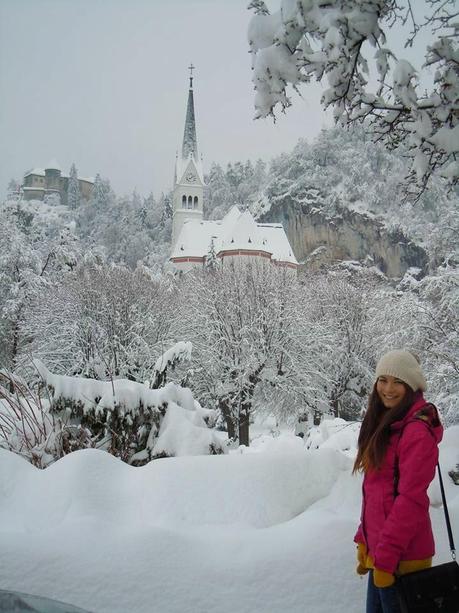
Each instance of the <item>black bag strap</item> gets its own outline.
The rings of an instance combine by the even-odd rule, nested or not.
[[[453,537],[449,514],[444,488],[442,476],[439,461],[437,467],[441,492],[444,512],[447,529],[450,549],[452,558],[454,560],[456,560],[456,551],[454,542]]]
[[[448,536],[451,556],[454,561],[456,560],[456,551],[452,531],[448,508],[445,493],[441,471],[439,462],[437,462],[437,467],[441,492],[444,513]],[[407,424],[405,424],[402,428],[399,435],[396,448],[394,468],[394,499],[398,494],[398,484],[400,475],[399,470],[399,463],[398,448],[404,429]],[[419,420],[423,422],[429,430],[431,432],[429,425],[423,420]]]

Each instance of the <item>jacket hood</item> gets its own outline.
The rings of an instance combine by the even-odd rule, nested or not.
[[[443,427],[441,423],[437,409],[433,404],[428,402],[425,400],[421,391],[420,391],[415,394],[415,399],[413,404],[403,419],[393,423],[391,428],[396,431],[405,427],[410,422],[421,420],[426,423],[434,436],[438,444],[442,440],[443,432]]]

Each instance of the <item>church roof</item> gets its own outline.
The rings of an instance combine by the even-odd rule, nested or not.
[[[271,254],[272,260],[297,264],[282,224],[258,224],[249,211],[242,212],[234,205],[221,221],[186,220],[172,252],[171,259],[187,257],[204,257],[208,254],[212,240],[217,254],[227,251],[261,251]]]

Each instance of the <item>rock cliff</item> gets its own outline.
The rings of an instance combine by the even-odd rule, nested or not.
[[[312,202],[299,202],[290,196],[286,196],[276,199],[269,209],[258,217],[259,222],[282,222],[297,260],[306,268],[315,268],[342,260],[355,260],[373,263],[390,278],[401,278],[410,267],[418,267],[425,275],[427,271],[428,259],[426,252],[399,231],[389,231],[382,222],[370,214],[353,211],[343,207],[334,216],[328,216]]]

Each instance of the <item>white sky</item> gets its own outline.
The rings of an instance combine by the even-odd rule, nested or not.
[[[152,191],[156,195],[171,188],[176,150],[181,147],[188,86],[188,64],[196,65],[194,85],[199,150],[203,154],[205,171],[213,160],[224,165],[229,161],[263,158],[267,160],[278,153],[291,150],[300,137],[312,138],[331,121],[319,106],[322,85],[315,85],[303,90],[303,100],[296,95],[293,107],[274,124],[271,119],[254,121],[253,94],[246,30],[251,14],[246,8],[248,0],[78,0],[0,0],[0,197],[4,196],[9,178],[21,179],[25,171],[33,167],[43,167],[55,157],[65,173],[75,161],[80,176],[94,176],[97,172],[109,179],[117,194],[129,193],[134,189],[145,195]],[[270,1],[270,9],[278,8],[280,2]]]

